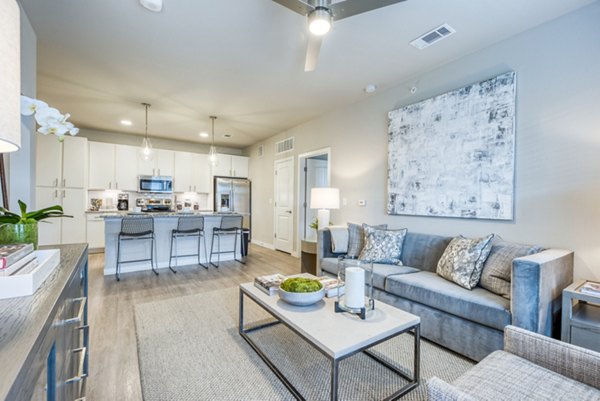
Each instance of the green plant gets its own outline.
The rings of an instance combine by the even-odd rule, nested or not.
[[[20,215],[11,212],[4,208],[0,207],[0,224],[32,224],[42,220],[50,218],[67,217],[71,218],[72,216],[64,214],[62,206],[56,205],[35,211],[27,212],[27,205],[19,199],[18,203],[20,208]]]
[[[309,226],[311,228],[315,230],[318,230],[318,220],[316,217]],[[329,225],[330,226],[334,225],[333,224],[330,220]]]
[[[319,291],[323,288],[322,284],[317,280],[300,277],[286,279],[280,286],[284,291],[298,293],[306,293]]]

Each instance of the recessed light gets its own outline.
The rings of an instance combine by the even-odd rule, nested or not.
[[[128,120],[124,120],[126,119],[122,120],[121,119],[120,123],[125,126],[132,126],[132,121]]]
[[[234,135],[227,133],[223,134],[223,137],[228,138],[234,137],[232,136]]]
[[[145,8],[149,10],[154,12],[158,12],[162,11],[163,4],[163,0],[140,0],[140,4]]]
[[[373,93],[377,90],[377,86],[374,84],[368,84],[364,89],[365,92],[371,94],[369,93]]]
[[[209,134],[208,133],[203,131],[204,132],[200,132],[199,135],[201,137],[205,138],[209,137]]]

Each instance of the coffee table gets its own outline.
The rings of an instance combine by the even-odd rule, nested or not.
[[[297,334],[331,361],[331,377],[330,400],[338,400],[338,367],[340,361],[358,353],[363,352],[395,373],[407,380],[407,384],[389,396],[385,400],[395,400],[418,386],[420,367],[420,318],[409,313],[380,302],[376,303],[376,308],[373,316],[364,321],[354,315],[334,312],[334,298],[326,299],[308,307],[294,306],[281,301],[278,296],[269,296],[258,289],[251,283],[240,284],[239,309],[239,333],[298,400],[305,400],[299,392],[250,337],[249,333],[282,323]],[[370,351],[369,348],[409,331],[414,332],[414,360],[413,373],[411,377]],[[275,321],[247,328],[244,324],[244,297],[248,297],[276,319]]]

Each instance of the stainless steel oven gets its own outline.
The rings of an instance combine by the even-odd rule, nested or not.
[[[172,176],[139,176],[138,192],[147,193],[173,193],[173,180]]]

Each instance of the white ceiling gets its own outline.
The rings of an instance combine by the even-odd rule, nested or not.
[[[153,13],[142,8],[137,0],[20,0],[37,34],[38,40],[38,97],[72,116],[72,121],[78,126],[102,130],[143,134],[144,109],[139,102],[150,102],[150,135],[206,143],[197,133],[210,130],[209,114],[217,115],[216,142],[223,146],[244,147],[344,105],[366,98],[363,88],[371,82],[384,90],[445,62],[458,58],[593,2],[589,0],[410,0],[336,22],[332,31],[325,39],[316,72],[304,73],[306,21],[303,17],[270,0],[164,0],[163,13]],[[420,52],[409,45],[410,40],[443,23],[448,23],[457,30],[456,34]],[[133,127],[122,127],[120,119],[132,119]],[[231,139],[223,138],[224,132],[234,134]]]

